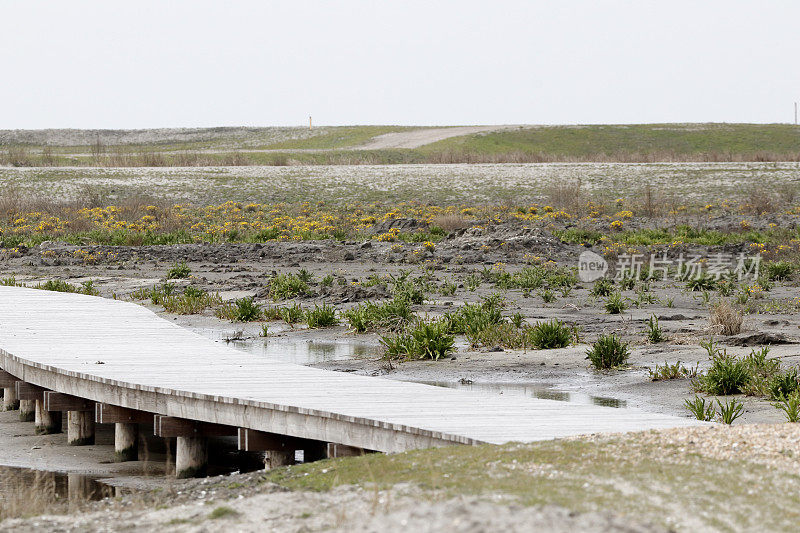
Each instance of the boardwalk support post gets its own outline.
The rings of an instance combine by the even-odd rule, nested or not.
[[[16,382],[19,381],[16,377],[7,372],[0,370],[0,384],[3,388],[3,410],[7,411],[19,409],[19,400],[16,391]]]
[[[247,452],[264,452],[264,459],[265,471],[282,466],[290,465],[295,463],[295,450],[303,447],[301,439],[243,428],[238,428],[238,446],[239,450]]]
[[[15,389],[16,395],[20,402],[19,409],[19,420],[25,422],[30,422],[35,420],[35,401],[37,397],[36,390],[42,391],[44,390],[20,381],[15,382]]]
[[[44,409],[44,405],[43,400],[35,400],[35,433],[39,435],[60,433],[62,430],[62,413],[59,411],[48,411]]]
[[[327,450],[327,454],[329,458],[360,456],[364,455],[368,452],[362,448],[333,443],[328,443]]]
[[[94,444],[95,435],[94,412],[94,402],[81,398],[61,393],[46,390],[44,394],[44,410],[50,412],[67,412],[67,440],[69,445],[78,446]]]
[[[167,438],[176,437],[176,449],[175,460],[176,477],[180,478],[201,477],[205,475],[208,461],[208,444],[207,437],[214,436],[236,436],[236,429],[229,426],[200,422],[173,417],[158,415],[154,415],[154,435]]]
[[[115,435],[114,442],[116,462],[134,461],[138,459],[138,423],[153,424],[153,414],[102,403],[96,403],[95,408],[95,422],[102,424],[115,424]]]
[[[138,425],[131,423],[115,423],[115,434],[114,438],[115,454],[115,461],[119,462],[134,461],[138,460]]]
[[[19,400],[19,420],[23,422],[33,422],[35,419],[35,400]]]
[[[185,436],[176,438],[176,454],[175,465],[176,477],[180,479],[184,478],[201,477],[205,476],[208,462],[208,455],[207,438],[200,436]]]
[[[62,427],[62,419],[61,412],[57,411],[49,411],[45,409],[44,402],[44,394],[47,390],[42,387],[21,381],[15,383],[17,394],[20,400],[36,402],[34,404],[34,415],[35,431],[36,435],[59,433]],[[22,420],[22,405],[21,407],[20,417]]]

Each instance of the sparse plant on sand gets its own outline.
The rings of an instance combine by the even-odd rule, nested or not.
[[[595,368],[599,370],[605,370],[619,367],[625,364],[629,356],[629,351],[627,345],[620,340],[615,334],[601,336],[592,346],[587,352],[587,357]]]
[[[684,399],[684,404],[687,410],[694,415],[697,420],[704,421],[712,421],[715,415],[715,409],[712,402],[707,403],[705,399],[698,396],[695,396],[693,400]]]
[[[710,320],[711,326],[717,334],[728,335],[734,335],[740,333],[742,328],[743,318],[741,311],[733,306],[726,300],[722,300],[710,306]]]

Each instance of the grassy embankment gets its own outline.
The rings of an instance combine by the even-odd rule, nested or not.
[[[167,138],[157,143],[94,147],[90,145],[52,146],[46,149],[40,144],[6,144],[0,152],[0,163],[21,166],[224,166],[247,165],[445,163],[552,162],[759,161],[800,161],[800,127],[782,124],[647,124],[640,125],[537,126],[455,137],[413,149],[359,150],[360,146],[377,135],[416,128],[393,126],[349,126],[320,128],[317,133],[293,139],[277,140],[255,133],[250,137],[224,137],[211,140],[177,141]]]

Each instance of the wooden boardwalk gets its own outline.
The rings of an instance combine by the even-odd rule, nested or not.
[[[24,382],[96,402],[173,417],[387,452],[459,443],[464,444],[526,442],[599,432],[619,432],[694,425],[694,420],[640,411],[465,391],[322,370],[273,361],[237,351],[186,330],[136,304],[100,298],[13,287],[0,287],[0,367]]]

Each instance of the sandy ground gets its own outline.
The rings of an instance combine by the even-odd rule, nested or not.
[[[159,510],[108,510],[74,516],[46,516],[25,520],[13,520],[2,523],[4,531],[27,532],[32,527],[39,531],[212,531],[238,531],[245,532],[280,531],[402,532],[409,531],[431,532],[442,531],[465,532],[506,531],[521,532],[535,530],[551,532],[659,532],[665,529],[602,513],[576,513],[557,506],[529,507],[510,505],[498,498],[498,503],[471,497],[422,501],[411,493],[413,489],[400,486],[390,491],[366,491],[360,488],[344,487],[325,493],[285,492],[276,487],[269,493],[215,502],[213,494],[198,496],[191,502]],[[226,509],[226,515],[214,519],[214,509]]]

